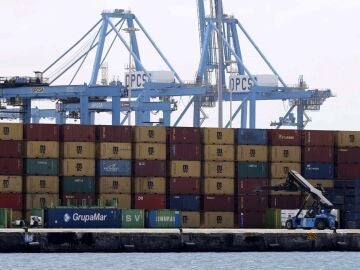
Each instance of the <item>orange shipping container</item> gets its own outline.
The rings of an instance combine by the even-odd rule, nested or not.
[[[182,219],[182,223],[181,223],[183,228],[199,228],[200,226],[200,212],[186,211],[182,211],[181,213]]]
[[[299,146],[273,146],[271,147],[270,148],[270,161],[273,162],[301,162],[301,147]]]
[[[235,141],[234,140],[234,129],[226,128],[203,128],[202,131],[202,142],[205,144],[229,144],[233,145]]]
[[[0,140],[23,140],[23,124],[19,123],[0,123]]]
[[[59,194],[42,194],[36,193],[38,194],[26,194],[26,204],[25,209],[29,210],[31,209],[38,208],[55,207],[59,205]]]
[[[135,142],[140,142],[159,143],[166,143],[166,129],[165,127],[155,126],[136,126],[134,130],[135,134]]]
[[[281,190],[277,191],[271,190],[270,193],[272,195],[300,195],[301,193],[301,191],[287,191]],[[277,186],[285,183],[286,179],[285,178],[283,179],[271,179],[270,182],[270,186]]]
[[[360,147],[360,131],[338,131],[336,134],[336,145],[339,147]]]
[[[268,160],[268,147],[263,145],[238,145],[237,148],[237,161],[244,161],[263,162],[267,162]]]
[[[0,178],[1,183],[0,184],[0,193],[8,193],[6,192],[13,193],[21,193],[22,191],[22,176],[11,176],[1,175]]]
[[[234,179],[230,178],[205,178],[204,181],[204,186],[203,194],[208,195],[233,195],[234,193]]]
[[[205,212],[203,213],[202,214],[202,227],[207,228],[234,228],[234,213],[232,212]]]
[[[271,163],[271,178],[277,178],[286,179],[289,170],[294,170],[298,172],[302,171],[301,170],[301,164],[299,163]]]
[[[135,159],[138,160],[166,160],[166,144],[162,143],[137,143],[135,146]]]
[[[201,162],[199,161],[171,161],[170,164],[170,171],[171,177],[200,177],[201,171]]]
[[[131,209],[131,195],[129,194],[99,194],[98,201],[98,205],[103,207],[104,206],[111,206],[116,207],[120,209]]]
[[[234,170],[234,162],[219,162],[207,161],[205,162],[204,163],[204,177],[209,178],[215,177],[228,178],[233,178],[235,173]]]
[[[26,193],[59,193],[59,177],[57,176],[27,176],[25,181]]]
[[[134,179],[135,193],[148,194],[165,194],[166,192],[166,182],[165,178],[161,177],[138,177]]]
[[[91,158],[95,158],[95,143],[93,142],[64,142],[62,146],[62,157],[65,158],[86,158],[90,159]]]
[[[111,143],[98,143],[96,149],[97,149],[96,153],[96,157],[100,159],[121,159],[130,160],[132,157],[131,147],[131,143],[113,143],[109,142]]]
[[[234,146],[232,145],[205,145],[203,149],[204,149],[204,160],[209,161],[233,161],[234,159]]]
[[[55,141],[27,141],[25,145],[26,151],[26,156],[29,158],[58,158],[59,156],[59,142]]]
[[[62,162],[62,175],[65,176],[94,176],[95,174],[95,160],[89,159],[64,159]]]
[[[99,177],[97,180],[98,186],[98,190],[100,194],[106,193],[111,194],[115,194],[119,193],[126,194],[130,194],[131,192],[131,178],[129,177]]]

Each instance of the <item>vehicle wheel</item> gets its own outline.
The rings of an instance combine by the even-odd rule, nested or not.
[[[285,224],[285,227],[288,229],[293,229],[294,228],[292,224],[292,221],[291,220],[287,220]]]
[[[318,230],[324,230],[326,227],[325,221],[323,220],[318,220],[315,225]]]

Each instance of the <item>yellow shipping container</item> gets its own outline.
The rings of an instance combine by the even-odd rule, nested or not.
[[[91,159],[63,159],[62,164],[62,175],[65,176],[94,176],[95,174],[95,160]]]
[[[232,145],[206,145],[203,147],[204,151],[204,160],[207,161],[233,161],[234,159],[234,146]]]
[[[171,177],[200,177],[201,171],[201,162],[199,161],[171,161],[170,164],[170,169]]]
[[[26,185],[25,183],[27,193],[59,193],[59,177],[57,176],[27,176],[26,179]]]
[[[25,200],[26,204],[25,209],[30,210],[30,209],[39,208],[54,207],[58,206],[59,202],[59,194],[48,194],[50,193],[42,194],[37,193],[35,194],[31,194],[27,193],[25,197],[27,198]]]
[[[233,178],[235,173],[234,170],[234,162],[221,162],[207,161],[205,162],[204,163],[204,177],[209,178],[215,177],[228,178]]]
[[[134,130],[135,134],[135,142],[140,142],[159,143],[166,143],[166,129],[165,127],[155,126],[136,126]]]
[[[131,143],[98,143],[96,149],[96,157],[100,159],[121,159],[130,160],[132,157],[132,150]]]
[[[135,146],[135,159],[142,160],[166,160],[166,144],[160,143],[137,143]]]
[[[271,163],[271,178],[277,178],[286,179],[289,170],[294,170],[298,172],[302,171],[301,170],[301,163]]]
[[[268,160],[268,147],[263,145],[238,145],[237,148],[237,161],[243,161],[262,162],[267,162]]]
[[[277,191],[271,190],[270,193],[272,195],[300,195],[301,193],[301,191],[290,191],[292,192],[281,190]],[[277,186],[281,184],[285,183],[286,179],[271,179],[270,182],[270,186]]]
[[[12,210],[11,213],[11,217],[12,221],[18,220],[22,220],[24,219],[23,214],[24,213],[20,210]]]
[[[183,211],[181,212],[182,220],[182,228],[199,228],[200,226],[200,212],[187,211]]]
[[[203,188],[204,188],[203,193],[203,194],[208,195],[233,195],[234,193],[234,179],[232,178],[205,178]]]
[[[104,206],[112,206],[116,207],[120,209],[131,209],[131,195],[129,194],[99,194],[98,205],[103,207]]]
[[[22,176],[13,176],[1,175],[0,178],[1,183],[0,184],[0,193],[21,193],[22,191]]]
[[[234,228],[234,213],[232,212],[203,212],[202,215],[202,227],[207,228]]]
[[[25,145],[26,151],[26,156],[29,158],[59,158],[59,142],[55,141],[27,141]]]
[[[311,185],[315,187],[319,186],[323,188],[333,188],[334,186],[334,180],[330,179],[310,179],[312,180],[307,180]]]
[[[62,157],[65,158],[89,158],[87,159],[95,158],[95,143],[93,142],[64,142],[62,145]]]
[[[131,192],[131,178],[129,177],[99,177],[97,181],[99,189],[98,189],[100,194],[104,193],[113,194],[121,193],[124,194],[130,194]]]
[[[161,177],[138,177],[134,179],[134,181],[135,193],[150,194],[165,194],[166,192],[166,182],[165,178]]]
[[[0,140],[23,140],[23,124],[21,123],[0,123]]]
[[[338,131],[336,134],[336,139],[335,141],[337,146],[340,147],[360,147],[360,131]]]
[[[271,147],[270,148],[270,161],[273,162],[301,162],[301,147],[299,146],[273,146]]]
[[[233,145],[235,141],[234,140],[234,129],[226,128],[203,128],[202,131],[202,135],[203,143],[206,144],[229,144]]]

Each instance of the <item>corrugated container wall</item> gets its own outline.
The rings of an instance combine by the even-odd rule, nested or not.
[[[24,190],[22,190],[23,186],[22,181],[22,176],[17,176],[1,175],[0,178],[0,193],[20,193]]]
[[[268,130],[268,134],[269,142],[270,145],[289,146],[291,145],[296,146],[300,146],[301,144],[301,131],[297,130],[293,130],[271,129],[273,130]]]
[[[172,196],[168,196],[168,208],[170,209],[179,210],[184,211],[182,210],[189,211],[200,211],[200,204],[201,206],[200,196],[194,195],[170,195]]]
[[[43,208],[48,208],[58,206],[59,201],[59,197],[58,194],[43,193],[45,194],[35,193],[33,194],[27,193],[25,197],[26,199],[26,209]]]
[[[166,143],[166,128],[164,127],[156,126],[136,126],[134,129],[134,141],[137,143],[141,142],[156,143]]]
[[[204,179],[203,188],[204,188],[203,193],[205,195],[234,195],[234,179],[232,178],[206,178]]]
[[[333,163],[334,161],[334,148],[330,146],[307,146],[302,148],[302,162],[316,162]]]
[[[0,175],[22,175],[23,173],[23,162],[21,158],[0,158]]]
[[[63,206],[74,206],[78,207],[80,206],[85,207],[97,205],[97,202],[95,198],[95,193],[63,193],[61,197]]]
[[[67,142],[95,142],[96,138],[95,133],[95,125],[85,125],[69,124],[65,124],[61,126],[61,135],[62,141]]]
[[[268,141],[268,139],[267,130],[263,129],[243,129],[241,128],[236,130],[236,140],[237,144],[244,145],[267,145]]]
[[[111,207],[115,207],[121,209],[130,209],[131,207],[131,195],[129,194],[107,194],[103,193],[98,195],[98,203],[102,206]]]
[[[165,160],[166,158],[166,144],[162,143],[138,143],[135,145],[134,154],[134,158],[138,160]]]
[[[59,177],[57,176],[26,176],[25,183],[25,187],[26,193],[59,193]]]
[[[360,163],[360,147],[349,147],[343,148],[345,147],[341,148],[337,148],[336,151],[336,162],[339,163]]]
[[[296,162],[300,163],[301,161],[301,147],[299,146],[273,146],[271,147],[270,148],[270,161],[273,162]]]
[[[234,211],[234,197],[230,195],[212,195],[214,196],[205,195],[203,199],[203,210],[206,211]]]
[[[268,207],[268,198],[267,194],[261,194],[261,193],[257,195],[242,195],[238,196],[238,210],[245,211],[265,211]]]
[[[95,177],[87,176],[76,176],[78,177],[70,176],[66,176],[62,177],[60,182],[61,190],[64,193],[94,193],[95,191]]]
[[[99,177],[97,180],[98,186],[98,190],[100,194],[105,193],[121,193],[130,194],[131,192],[131,178],[129,177]]]
[[[96,163],[97,169],[96,167],[97,175],[100,176],[131,176],[131,161],[129,160],[97,160]]]
[[[200,161],[172,161],[168,164],[170,165],[169,171],[171,177],[194,177],[196,178],[200,177],[201,171],[201,165]]]
[[[335,133],[334,131],[330,131],[310,130],[304,130],[303,133],[303,145],[306,146],[334,146],[335,140]]]
[[[0,140],[14,140],[19,141],[23,140],[23,124],[19,123],[0,123]]]
[[[90,159],[95,158],[95,143],[93,142],[64,142],[62,145],[62,157],[66,159],[71,158],[86,159]]]
[[[60,139],[60,126],[56,124],[24,124],[24,140],[31,141],[59,141]]]
[[[271,178],[279,178],[286,179],[286,178],[288,174],[289,170],[294,170],[300,173],[301,171],[301,163],[271,163]]]
[[[25,143],[25,147],[26,157],[29,158],[58,158],[59,156],[59,142],[55,141],[28,141]]]
[[[237,157],[236,161],[248,161],[267,162],[268,160],[268,148],[267,146],[259,145],[238,145],[237,148],[237,153],[236,157]]]
[[[96,157],[100,159],[119,159],[130,160],[132,157],[132,148],[131,143],[121,143],[111,142],[108,142],[104,143],[98,143],[96,147]]]
[[[140,209],[122,209],[121,211],[122,215],[121,226],[123,228],[144,228],[145,224],[145,220],[144,216],[145,216],[144,210]]]
[[[41,158],[29,159],[30,158],[26,159],[26,174],[29,175],[46,175],[57,176],[59,173],[59,160],[57,159],[39,159]]]
[[[203,144],[230,144],[230,145],[234,144],[234,131],[233,129],[223,128],[203,128],[202,131],[202,140]]]
[[[134,178],[134,191],[135,193],[144,194],[165,194],[166,192],[166,183],[165,178],[161,177],[138,177]]]
[[[203,148],[204,153],[203,160],[208,161],[234,161],[234,146],[232,145],[204,145]]]
[[[360,131],[338,131],[336,134],[336,141],[335,139],[336,146],[341,147],[360,147]]]
[[[104,125],[99,125],[97,126],[96,127],[96,138],[100,143],[107,142],[131,143],[132,131],[132,127],[130,126],[124,126]]]
[[[134,207],[132,208],[139,209],[165,209],[166,207],[166,195],[152,194],[134,194]]]
[[[187,160],[191,161],[192,160],[197,161],[201,159],[201,145],[197,144],[173,144],[168,146],[168,159],[171,160]]]
[[[235,173],[234,162],[221,162],[205,161],[203,164],[203,176],[211,178],[212,177],[231,178],[233,178]]]
[[[148,211],[145,213],[146,219],[145,217],[146,227],[151,228],[180,228],[181,226],[181,212],[177,211],[162,209],[163,210],[152,211]]]
[[[23,197],[22,193],[0,193],[0,208],[10,208],[14,210],[22,210],[23,206]]]
[[[345,163],[343,164],[337,164],[337,179],[359,179],[360,173],[360,168],[359,164]]]
[[[237,165],[237,173],[239,178],[267,178],[268,176],[268,163],[264,162],[238,162]]]
[[[241,228],[264,228],[265,226],[265,212],[263,211],[243,211],[238,214],[238,227]]]
[[[94,176],[95,174],[95,160],[89,159],[63,159],[62,162],[62,175],[65,176]]]
[[[256,189],[261,187],[268,186],[269,182],[269,180],[267,179],[256,179],[250,178],[244,179],[242,178],[237,180],[237,193],[240,194],[257,194],[257,193]],[[261,193],[267,194],[266,190]]]
[[[192,127],[172,127],[168,128],[168,142],[171,144],[200,144],[201,140],[200,128]]]
[[[1,149],[0,153],[0,157],[9,158],[21,158],[23,155],[23,142],[21,141],[13,141],[8,140],[4,141],[0,141],[0,149]]]
[[[334,165],[331,163],[303,163],[302,166],[302,174],[305,179],[333,179],[334,177]]]
[[[232,212],[204,212],[202,215],[202,223],[204,228],[234,228],[234,213]]]
[[[182,222],[181,224],[182,228],[199,228],[201,224],[200,212],[188,211],[183,211],[181,212],[182,216]]]
[[[135,160],[134,162],[133,160],[134,172],[134,176],[137,177],[165,177],[166,175],[166,162],[161,160]]]
[[[200,194],[200,178],[188,178],[176,177],[174,178],[170,178],[168,183],[169,187],[169,193],[172,194]]]

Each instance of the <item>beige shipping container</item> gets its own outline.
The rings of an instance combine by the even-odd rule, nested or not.
[[[333,188],[334,186],[334,180],[330,179],[310,179],[312,180],[307,180],[312,186],[316,188],[318,186],[322,187],[323,188]]]
[[[263,145],[238,145],[237,148],[237,161],[243,161],[262,162],[267,162],[268,160],[268,147]]]
[[[134,130],[135,136],[135,142],[140,142],[159,143],[166,143],[166,129],[165,127],[155,126],[136,126]]]
[[[234,168],[234,162],[219,162],[209,161],[205,161],[204,164],[204,177],[207,178],[219,177],[222,178],[234,178],[234,173],[235,175]]]
[[[29,158],[59,158],[59,142],[55,141],[27,141],[25,145],[26,151],[26,156]]]
[[[274,146],[270,147],[270,160],[268,161],[275,162],[301,162],[301,147],[299,146]]]
[[[183,211],[181,212],[182,220],[182,228],[199,228],[200,226],[200,212],[187,211]]]
[[[165,194],[166,192],[166,179],[162,177],[138,177],[134,179],[134,187],[135,193],[148,194]]]
[[[202,131],[202,140],[203,144],[228,144],[233,145],[235,141],[234,140],[234,129],[228,128],[203,128]]]
[[[131,195],[129,194],[99,194],[98,201],[98,205],[102,207],[107,206],[111,206],[116,207],[120,209],[131,209]]]
[[[131,143],[113,143],[109,142],[111,143],[98,143],[96,147],[96,157],[100,159],[121,159],[130,160],[132,157],[132,148]]]
[[[23,215],[23,211],[19,210],[12,210],[11,213],[11,217],[12,221],[18,220],[22,220],[24,219]]]
[[[204,188],[203,193],[203,194],[208,195],[233,195],[234,193],[234,179],[232,178],[205,178],[203,188]]]
[[[26,193],[59,193],[59,177],[57,176],[27,176],[25,181]]]
[[[336,141],[336,146],[341,147],[360,147],[360,131],[339,131],[337,132],[336,133],[336,138],[335,143]]]
[[[166,144],[162,143],[137,143],[135,146],[135,151],[134,155],[135,159],[140,160],[166,160]]]
[[[207,228],[234,228],[234,213],[232,212],[203,212],[202,215],[202,227]]]
[[[201,162],[199,161],[171,161],[170,164],[170,171],[171,177],[200,177],[201,171]]]
[[[203,147],[204,151],[204,160],[207,161],[234,161],[234,149],[235,149],[233,145],[206,145]]]
[[[271,178],[277,178],[286,179],[286,178],[288,174],[289,170],[294,170],[298,172],[302,171],[301,170],[301,163],[271,163]]]
[[[55,207],[59,205],[59,194],[48,194],[50,193],[42,194],[38,194],[40,193],[33,194],[27,193],[25,197],[26,197],[26,204],[25,209],[31,210],[30,209],[38,208]]]
[[[271,190],[270,193],[272,195],[300,195],[301,193],[301,191],[287,191],[281,190],[277,191]],[[286,179],[271,179],[270,182],[270,186],[277,186],[285,183]]]
[[[62,162],[62,175],[65,176],[95,176],[95,160],[91,159],[63,159]]]
[[[0,123],[0,140],[23,140],[23,124],[21,123]]]
[[[23,191],[22,188],[23,187],[22,180],[22,176],[11,176],[1,175],[0,178],[0,193],[20,193]]]
[[[64,142],[62,145],[62,157],[65,158],[86,158],[88,159],[95,158],[95,143],[93,142]]]
[[[130,194],[131,192],[131,178],[129,177],[99,177],[97,180],[98,186],[98,190],[101,195],[103,193],[114,194],[120,193],[125,194]]]

